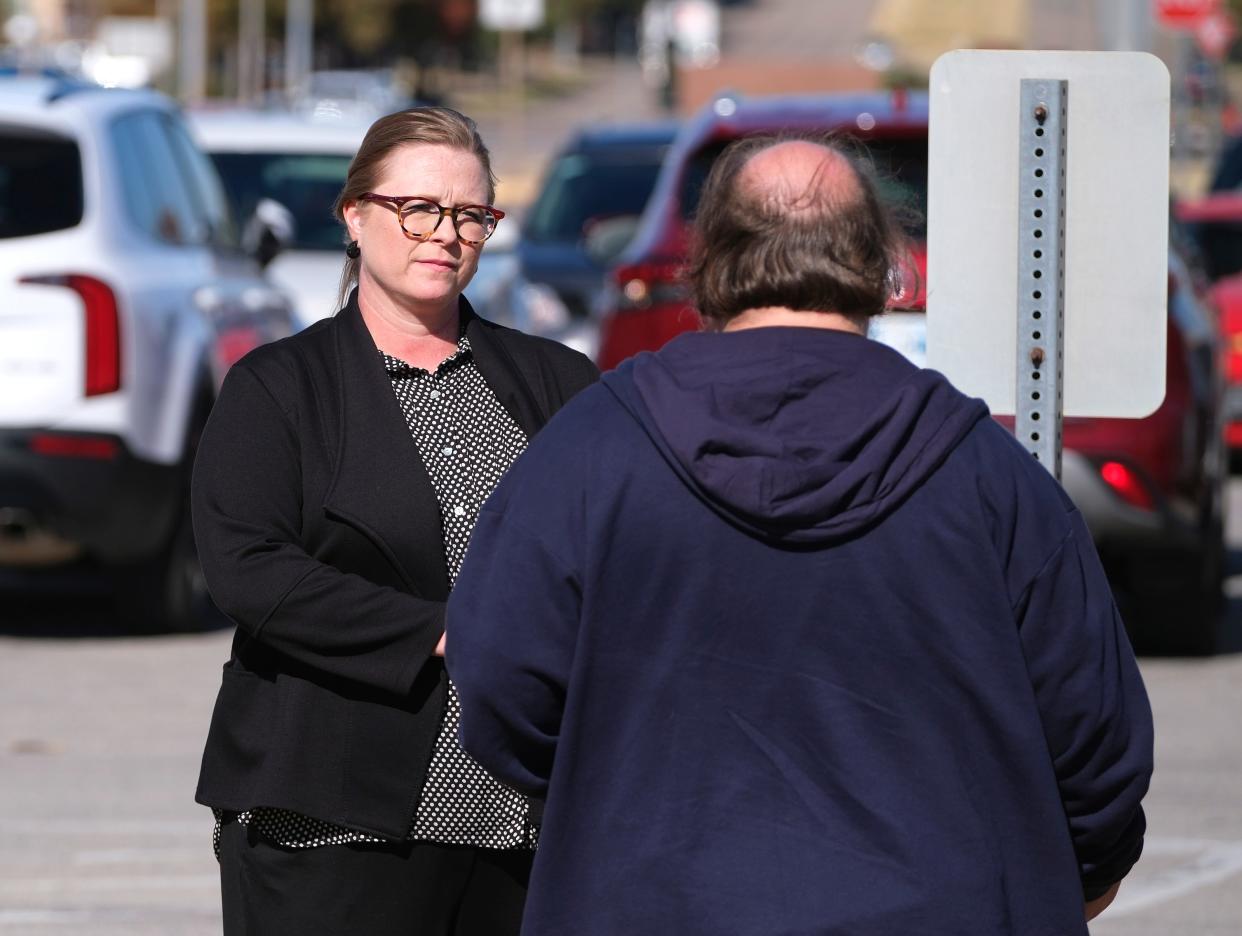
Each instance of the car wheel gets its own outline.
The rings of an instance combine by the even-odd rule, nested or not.
[[[148,561],[125,568],[117,575],[116,604],[122,622],[145,632],[184,633],[200,632],[225,626],[229,621],[215,606],[209,595],[194,541],[188,505],[182,510],[173,533],[164,550]]]
[[[1175,649],[1182,654],[1204,656],[1213,655],[1217,650],[1219,633],[1226,605],[1224,598],[1224,584],[1227,553],[1222,523],[1216,521],[1206,534],[1204,543],[1199,554],[1199,575],[1196,593],[1192,597],[1192,609],[1197,611],[1197,620],[1187,620],[1182,645]]]
[[[1179,656],[1208,656],[1216,651],[1224,609],[1223,584],[1225,560],[1225,549],[1222,531],[1216,526],[1205,533],[1203,541],[1196,549],[1176,555],[1165,555],[1159,560],[1160,572],[1148,575],[1131,574],[1129,587],[1119,597],[1124,619],[1129,627],[1136,650],[1143,653]],[[1175,588],[1165,587],[1174,576],[1177,583]],[[1151,573],[1151,563],[1143,566]]]

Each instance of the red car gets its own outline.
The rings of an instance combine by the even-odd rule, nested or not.
[[[1219,313],[1219,330],[1222,342],[1222,366],[1225,380],[1224,417],[1226,443],[1232,454],[1234,471],[1242,470],[1242,193],[1235,191],[1217,191],[1201,199],[1184,201],[1177,206],[1177,218],[1191,230],[1203,257],[1207,275],[1211,278],[1210,296]],[[1242,151],[1234,159],[1242,159]]]
[[[1214,317],[1180,254],[1171,250],[1168,339],[1168,393],[1162,406],[1145,420],[1073,419],[1065,420],[1063,484],[1085,516],[1136,639],[1150,650],[1203,653],[1214,649],[1221,602],[1221,580],[1224,564],[1222,494],[1225,470],[1219,413],[1220,392]],[[926,94],[900,92],[714,101],[687,123],[673,144],[633,241],[610,273],[610,282],[601,307],[599,365],[608,369],[638,351],[658,348],[677,334],[700,327],[681,273],[687,258],[689,229],[701,189],[714,160],[729,142],[749,134],[785,131],[842,131],[867,146],[889,199],[911,211],[912,261],[925,282],[925,230],[920,221],[926,205],[928,109]],[[871,336],[891,344],[921,365],[925,346],[924,295],[914,288],[894,299],[889,313],[874,322]]]
[[[670,150],[635,237],[611,273],[611,282],[601,310],[599,365],[607,370],[637,351],[658,347],[679,333],[698,328],[698,318],[679,275],[687,254],[689,223],[698,204],[699,192],[715,159],[730,141],[751,134],[784,129],[806,131],[846,129],[867,146],[882,173],[892,181],[891,195],[918,209],[926,202],[926,173],[927,103],[925,95],[898,93],[891,95],[826,96],[753,99],[719,98],[686,123]],[[910,296],[910,304],[921,308],[921,297]]]

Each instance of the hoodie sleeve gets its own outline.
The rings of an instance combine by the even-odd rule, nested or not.
[[[462,746],[498,779],[529,795],[544,796],[549,785],[574,653],[582,594],[577,573],[550,548],[548,531],[536,536],[519,518],[504,510],[503,497],[494,497],[483,510],[472,534],[470,546],[449,601],[446,625],[446,665],[458,691],[462,710],[459,734]]]
[[[1150,707],[1132,650],[1087,528],[1077,511],[1070,511],[1070,530],[1022,593],[1015,608],[1025,657],[1069,824],[1086,900],[1094,899],[1126,875],[1142,851],[1145,817],[1140,803],[1147,790],[1153,766],[1153,728]]]

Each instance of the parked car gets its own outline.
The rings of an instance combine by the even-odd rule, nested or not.
[[[1179,234],[1193,243],[1193,248],[1201,259],[1201,267],[1208,281],[1210,297],[1217,309],[1225,385],[1224,412],[1225,437],[1234,473],[1242,473],[1242,135],[1225,140],[1213,169],[1208,191],[1205,195],[1181,200],[1175,206]]]
[[[1200,199],[1187,199],[1178,206],[1179,218],[1188,224],[1197,242],[1207,274],[1214,281],[1242,272],[1242,135],[1224,139],[1211,173],[1207,195]]]
[[[194,134],[215,163],[235,211],[244,216],[261,209],[286,218],[288,231],[280,253],[268,267],[269,277],[292,297],[302,327],[334,313],[344,259],[344,230],[332,213],[332,205],[344,184],[350,163],[370,124],[346,118],[317,121],[300,114],[265,110],[228,109],[199,111],[190,115]],[[512,224],[502,224],[483,249],[477,274],[465,293],[480,315],[497,322],[561,340],[589,353],[594,347],[590,334],[572,319],[553,292],[525,281],[512,249],[516,237]]]
[[[235,360],[257,345],[292,332],[292,314],[287,300],[262,277],[259,264],[240,250],[229,209],[213,167],[193,142],[174,103],[154,92],[110,90],[48,77],[0,79],[0,586],[9,589],[52,588],[67,569],[106,573],[129,620],[181,630],[202,626],[213,619],[194,548],[185,496],[195,445],[224,373]]]
[[[1176,204],[1175,213],[1201,254],[1211,299],[1217,309],[1225,387],[1224,408],[1225,441],[1230,453],[1232,471],[1242,474],[1242,181],[1238,189],[1215,191],[1204,197],[1184,200]],[[1218,173],[1218,181],[1233,178]]]
[[[1213,648],[1220,603],[1223,556],[1222,490],[1225,476],[1221,423],[1221,388],[1214,313],[1175,244],[1169,255],[1168,394],[1158,411],[1143,420],[1065,419],[1063,485],[1084,514],[1136,638],[1150,649],[1203,652]],[[714,160],[729,142],[749,134],[787,130],[846,132],[866,146],[877,167],[883,193],[904,210],[913,242],[910,273],[925,269],[925,230],[917,220],[927,204],[927,96],[899,91],[893,94],[834,95],[757,99],[721,98],[705,108],[683,128],[671,149],[634,239],[614,266],[602,312],[599,362],[605,369],[642,350],[657,348],[677,334],[700,326],[681,275],[687,258],[689,228],[702,186]],[[894,299],[891,311],[872,322],[872,337],[892,344],[921,366],[925,350],[923,276],[906,276],[906,290]]]
[[[524,275],[517,247],[521,242],[517,227],[501,225],[486,244],[477,270],[464,294],[479,314],[491,321],[535,335],[552,338],[593,359],[597,349],[597,329],[594,320],[573,315],[556,290],[546,283],[532,281]]]
[[[337,311],[335,303],[344,259],[343,229],[331,210],[369,123],[346,119],[318,121],[288,112],[229,108],[190,112],[189,121],[196,139],[215,164],[234,212],[239,217],[250,217],[262,202],[274,203],[287,212],[290,226],[279,254],[268,266],[268,277],[292,298],[299,325],[304,327]]]
[[[1223,383],[1214,309],[1207,295],[1198,289],[1193,271],[1172,243],[1169,252],[1166,397],[1154,413],[1142,419],[1065,418],[1062,483],[1086,519],[1131,631],[1141,648],[1178,653],[1205,654],[1215,650],[1220,613],[1223,609],[1222,587],[1226,555],[1224,540],[1224,485],[1229,473],[1223,428]]]
[[[584,319],[599,300],[608,264],[626,247],[635,230],[678,126],[671,122],[604,126],[581,130],[555,155],[525,216],[517,251],[525,278],[552,287],[574,316]]]
[[[723,97],[709,104],[683,126],[668,153],[634,237],[612,267],[597,311],[600,318],[599,365],[607,370],[638,351],[657,347],[681,332],[698,328],[698,318],[680,276],[687,254],[690,225],[704,181],[717,156],[733,140],[754,133],[785,130],[850,130],[866,146],[886,178],[890,196],[918,213],[926,199],[927,96],[903,93],[895,94],[800,96],[755,99]],[[917,307],[921,297],[911,294],[907,302]]]

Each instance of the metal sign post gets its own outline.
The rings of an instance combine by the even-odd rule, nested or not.
[[[1064,296],[1068,82],[1022,78],[1020,91],[1018,199],[1018,270],[1017,381],[1015,434],[1019,441],[1059,479],[1061,474],[1063,387]]]

